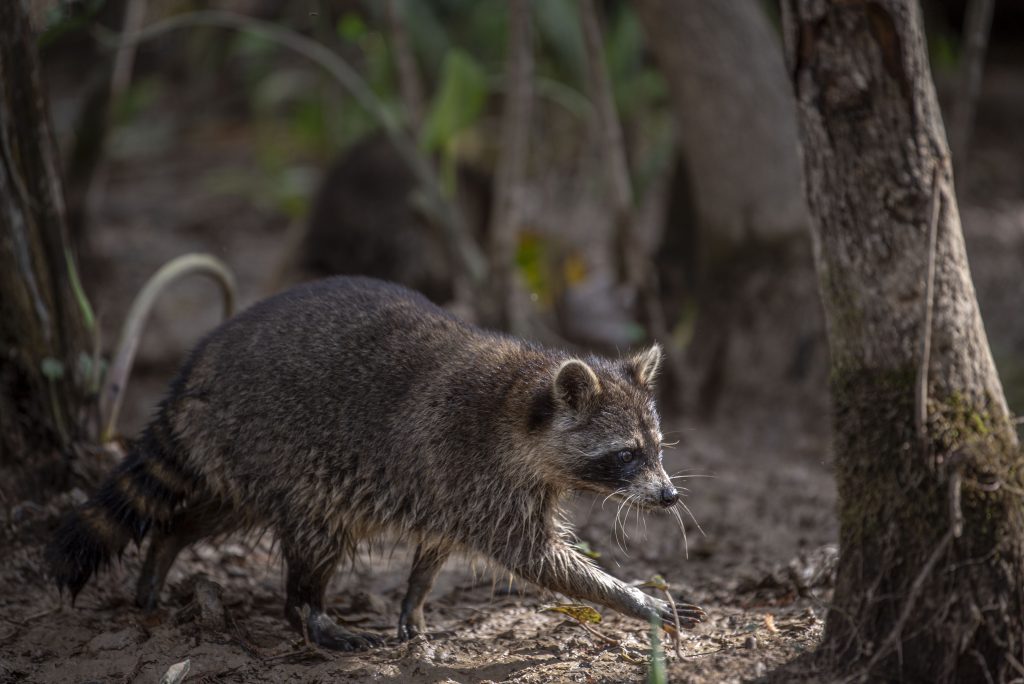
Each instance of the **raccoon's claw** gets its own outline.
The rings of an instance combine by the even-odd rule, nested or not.
[[[678,623],[681,628],[688,629],[693,629],[707,618],[706,612],[698,606],[686,603],[676,603],[674,613],[670,604],[662,601],[659,610],[659,616],[665,626],[672,627],[676,626],[676,616],[678,616]]]
[[[406,641],[416,637],[421,633],[414,625],[400,622],[397,635],[400,641]]]
[[[416,616],[413,611],[408,611],[403,610],[399,617],[398,630],[397,636],[400,641],[407,641],[425,632],[426,630],[422,615]]]
[[[365,650],[384,645],[384,638],[378,635],[362,632],[352,632],[336,624],[330,617],[323,613],[311,615],[307,623],[309,640],[324,648],[340,651],[352,651]]]

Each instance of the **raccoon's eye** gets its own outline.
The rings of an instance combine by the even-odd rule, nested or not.
[[[618,452],[617,457],[621,464],[629,464],[634,460],[636,456],[633,450],[622,450]]]

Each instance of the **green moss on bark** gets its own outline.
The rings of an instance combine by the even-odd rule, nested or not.
[[[904,674],[937,671],[925,654],[918,661],[910,644],[947,645],[951,671],[972,660],[956,656],[961,643],[972,643],[983,652],[999,647],[994,639],[1014,641],[1007,629],[992,631],[992,625],[1005,625],[1006,616],[1022,616],[1021,539],[1024,532],[1020,453],[1012,440],[1009,420],[988,396],[973,400],[958,392],[929,399],[927,449],[920,443],[915,422],[916,370],[910,367],[894,370],[834,370],[832,379],[842,558],[837,579],[836,602],[825,640],[847,659],[868,640],[887,634],[903,611],[903,602],[924,566],[954,525],[949,484],[954,473],[960,473],[963,534],[948,545],[916,599],[908,624],[927,629],[915,637],[902,637],[904,662],[887,658],[887,666]],[[1000,605],[995,598],[1004,587],[1014,587]],[[985,652],[986,662],[997,662],[996,654]]]

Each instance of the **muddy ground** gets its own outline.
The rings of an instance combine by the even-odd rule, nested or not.
[[[605,611],[599,638],[543,607],[556,600],[464,559],[449,562],[426,607],[430,636],[352,655],[309,648],[283,621],[283,575],[271,539],[231,539],[185,551],[172,571],[162,609],[145,615],[131,603],[140,551],[129,548],[121,563],[85,589],[72,609],[44,577],[40,549],[61,511],[86,494],[75,489],[47,502],[8,502],[0,543],[0,682],[155,682],[173,664],[189,660],[187,682],[376,681],[411,682],[614,682],[646,679],[651,645],[648,626]],[[681,659],[666,642],[668,679],[681,682],[817,679],[806,657],[820,641],[835,559],[836,528],[825,377],[818,371],[785,386],[764,380],[755,361],[764,326],[797,325],[814,314],[813,277],[809,270],[783,291],[796,292],[807,307],[740,330],[725,397],[713,424],[665,416],[662,429],[680,444],[666,452],[666,470],[692,475],[686,500],[704,532],[687,520],[687,544],[671,517],[622,515],[616,527],[616,506],[587,498],[573,502],[571,519],[602,565],[621,579],[642,582],[658,572],[669,581],[677,598],[702,605],[710,615],[706,624],[681,636]],[[243,306],[271,291],[289,228],[287,219],[240,196],[211,190],[210,170],[246,168],[251,162],[245,137],[224,126],[175,127],[155,109],[133,135],[170,135],[175,143],[122,155],[104,169],[95,214],[89,284],[109,349],[132,296],[148,275],[169,258],[188,251],[212,251],[236,270]],[[965,232],[983,311],[1012,406],[1024,411],[1024,326],[1018,313],[1024,297],[1024,187],[1020,186],[1021,138],[1006,144],[1005,126],[980,110],[976,155],[961,188]],[[121,422],[122,433],[132,435],[144,421],[186,348],[217,322],[219,305],[208,281],[176,284],[160,304],[147,333]],[[354,568],[339,572],[330,594],[330,609],[347,625],[392,636],[410,560],[410,549],[386,544],[362,554]],[[996,78],[987,87],[1018,97],[1006,81]]]

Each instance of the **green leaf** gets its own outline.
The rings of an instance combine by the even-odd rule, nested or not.
[[[575,549],[584,555],[595,560],[600,558],[601,556],[600,552],[595,551],[588,542],[584,540],[579,540],[574,546]]]
[[[595,624],[600,623],[602,619],[600,613],[593,608],[583,604],[557,604],[541,608],[541,612],[556,612],[566,615],[580,623],[587,624]]]
[[[95,317],[90,303],[85,293],[78,274],[76,263],[70,249],[65,248],[65,258],[70,284],[87,330],[92,331],[95,325]]]
[[[337,27],[337,31],[340,37],[355,42],[359,40],[366,34],[368,29],[362,17],[353,12],[345,14],[340,20]]]
[[[476,123],[482,112],[487,98],[487,79],[484,70],[469,54],[457,49],[451,49],[446,56],[443,67],[440,87],[431,107],[422,133],[421,146],[426,150],[432,152],[442,148],[459,133]]]
[[[40,369],[44,377],[51,381],[57,381],[64,377],[64,364],[58,359],[51,357],[47,357],[41,360]]]
[[[667,582],[661,574],[656,574],[648,581],[639,586],[646,588],[651,588],[662,591],[667,591],[669,587]]]
[[[585,85],[586,65],[586,52],[577,5],[574,0],[541,0],[533,3],[534,19],[546,53],[551,54],[555,61],[555,68],[560,75],[564,75],[568,82],[581,88]]]

